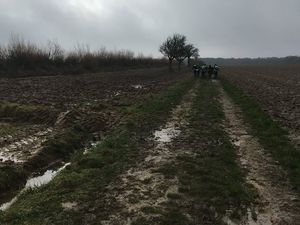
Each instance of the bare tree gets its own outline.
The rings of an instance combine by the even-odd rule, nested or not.
[[[159,49],[159,50],[164,56],[168,58],[169,62],[169,70],[172,70],[172,63],[175,58],[175,53],[174,42],[173,37],[168,37],[166,41],[162,43],[162,44]]]
[[[186,51],[186,36],[179,34],[174,34],[173,37],[174,46],[175,50],[175,58],[178,63],[178,70],[181,70],[181,65],[186,58],[187,58]]]
[[[195,45],[192,44],[188,44],[185,46],[186,56],[188,60],[188,67],[190,67],[191,61],[191,57],[198,58],[199,56],[199,49],[193,46]]]
[[[50,39],[47,44],[47,46],[49,58],[52,62],[56,64],[56,65],[63,64],[64,56],[64,51],[63,49],[59,44],[57,40],[50,41]]]
[[[174,34],[172,37],[168,37],[166,41],[160,46],[160,49],[159,49],[162,54],[169,59],[169,65],[170,71],[172,68],[172,63],[175,58],[178,63],[178,66],[179,70],[180,70],[182,62],[186,59],[187,55],[186,54],[186,48],[185,50],[186,42],[186,38],[184,35],[178,34]]]

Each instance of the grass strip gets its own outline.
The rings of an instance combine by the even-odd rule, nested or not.
[[[194,216],[196,224],[209,222],[212,224],[223,224],[222,219],[227,210],[232,210],[231,216],[239,218],[241,213],[245,213],[247,206],[249,206],[253,199],[253,192],[245,181],[244,175],[241,171],[237,161],[236,151],[222,125],[225,118],[222,106],[217,97],[219,93],[216,85],[209,81],[203,80],[200,84],[192,109],[190,127],[191,133],[188,139],[188,143],[193,143],[193,147],[195,155],[187,155],[183,157],[179,157],[180,172],[179,179],[181,186],[180,191],[189,196],[193,203],[193,208],[189,213]]]
[[[152,130],[156,129],[160,124],[166,120],[171,110],[181,99],[193,84],[193,80],[185,80],[168,89],[162,93],[149,97],[149,99],[137,105],[126,109],[124,119],[120,126],[115,129],[101,144],[96,147],[87,155],[78,154],[73,157],[72,163],[49,184],[33,190],[29,190],[20,196],[19,200],[6,212],[0,214],[0,224],[28,224],[32,225],[39,224],[85,224],[86,219],[90,217],[88,212],[92,204],[95,200],[95,193],[105,192],[106,186],[127,168],[134,163],[139,154],[140,147],[143,143],[144,138],[151,134]],[[79,206],[77,210],[63,210],[62,202],[77,202]],[[98,221],[102,218],[97,218]]]
[[[222,83],[225,90],[234,101],[234,102],[240,106],[243,112],[245,120],[248,122],[251,128],[252,135],[257,137],[259,139],[259,143],[268,151],[272,154],[273,158],[281,164],[281,165],[288,173],[289,178],[292,184],[299,194],[300,192],[300,152],[295,149],[288,138],[288,133],[283,129],[265,112],[263,110],[256,101],[255,99],[247,95],[239,88],[228,81],[223,79]]]
[[[237,162],[237,158],[236,151],[222,125],[225,117],[222,107],[218,99],[218,87],[209,81],[201,80],[195,100],[192,106],[191,117],[188,127],[181,132],[183,136],[173,143],[178,154],[176,161],[165,165],[159,170],[168,178],[177,177],[179,181],[179,194],[168,196],[167,210],[162,210],[162,217],[158,223],[164,225],[171,225],[224,224],[222,220],[227,213],[227,210],[231,210],[230,215],[233,218],[239,218],[245,214],[248,206],[254,201],[255,193],[251,187],[245,181],[245,177]],[[149,223],[140,223],[143,224],[151,224],[151,220]]]

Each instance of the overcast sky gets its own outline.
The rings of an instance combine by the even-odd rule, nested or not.
[[[49,39],[57,39],[65,48],[70,49],[78,43],[87,43],[92,48],[106,47],[108,49],[128,49],[148,55],[159,56],[158,48],[160,44],[168,36],[174,33],[181,33],[187,36],[189,41],[199,48],[201,57],[243,57],[300,55],[300,0],[0,0],[0,44],[6,44],[11,34],[18,34],[29,40],[40,43],[44,43]]]

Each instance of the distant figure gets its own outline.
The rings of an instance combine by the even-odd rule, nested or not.
[[[201,78],[204,78],[206,76],[207,68],[206,64],[205,64],[201,66]]]
[[[214,77],[214,79],[218,79],[218,74],[220,69],[218,65],[216,64],[215,63],[213,71]]]
[[[211,79],[214,72],[214,67],[213,67],[210,65],[209,64],[208,71],[209,79]]]
[[[200,72],[199,67],[198,65],[193,65],[194,76],[195,78],[199,77]]]

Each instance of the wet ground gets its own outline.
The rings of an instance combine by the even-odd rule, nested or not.
[[[161,127],[161,129],[154,131],[153,136],[149,137],[147,141],[150,148],[144,153],[142,161],[138,163],[123,174],[121,175],[119,180],[109,186],[108,189],[106,198],[116,201],[117,206],[114,206],[123,210],[111,213],[109,217],[105,220],[101,221],[101,224],[131,224],[136,223],[139,219],[150,220],[160,216],[155,214],[150,215],[142,211],[150,207],[156,207],[163,211],[169,195],[174,195],[178,194],[178,181],[176,177],[171,179],[166,178],[158,169],[166,166],[176,159],[178,152],[172,148],[172,142],[181,132],[182,127],[188,124],[187,118],[191,109],[192,102],[195,95],[193,88],[184,97],[181,103],[174,108],[167,123]]]
[[[35,189],[47,184],[48,183],[61,171],[67,167],[70,163],[65,163],[64,165],[55,170],[48,170],[43,173],[43,174],[32,177],[27,180],[26,183],[25,187],[14,197],[9,201],[4,203],[0,206],[0,210],[2,211],[6,211],[7,210],[18,200],[19,196],[27,190],[30,189]]]
[[[182,212],[187,224],[208,224],[213,225],[221,216],[225,224],[232,225],[238,224],[243,225],[295,225],[300,224],[300,203],[297,195],[291,187],[286,173],[280,166],[259,143],[258,139],[250,134],[248,126],[243,120],[242,112],[232,101],[224,91],[217,79],[208,84],[220,91],[220,96],[213,96],[223,107],[226,119],[223,123],[216,123],[214,119],[210,121],[204,120],[211,115],[205,115],[205,110],[195,118],[201,122],[195,127],[190,121],[199,82],[184,96],[180,104],[174,107],[167,121],[149,137],[141,141],[145,142],[145,148],[140,150],[140,155],[133,165],[107,186],[100,201],[95,203],[93,208],[89,211],[92,216],[89,221],[104,225],[147,224],[161,224],[162,217],[173,210],[172,205]],[[120,87],[109,92],[110,106],[104,106],[105,112],[102,107],[102,100],[99,99],[101,109],[95,110],[97,98],[85,103],[82,111],[77,111],[73,109],[62,110],[53,126],[34,124],[24,126],[7,122],[2,122],[2,136],[0,140],[0,164],[21,164],[29,160],[38,152],[45,141],[50,138],[58,130],[66,129],[75,122],[82,121],[89,126],[94,125],[97,118],[103,116],[104,120],[109,122],[112,129],[120,118],[120,114],[112,105],[131,105],[130,101],[125,102],[123,97],[129,94],[135,96],[130,98],[134,102],[146,95],[154,88],[149,85],[151,75],[146,83],[138,82],[128,84],[124,90]],[[193,192],[206,189],[201,185],[202,179],[207,181],[209,186],[210,177],[204,177],[211,171],[205,171],[204,165],[214,170],[206,164],[214,159],[223,160],[216,157],[222,149],[224,142],[222,134],[216,140],[214,132],[220,129],[227,132],[227,137],[235,145],[238,164],[240,169],[245,173],[247,183],[254,188],[258,195],[257,200],[250,205],[245,216],[240,219],[231,219],[230,210],[233,205],[228,204],[228,215],[224,216],[217,213],[216,206],[207,204],[215,201],[216,205],[220,199],[211,197],[207,203],[203,196],[196,198],[190,193],[185,195],[183,190]],[[29,177],[24,188],[20,193],[31,188],[37,188],[51,181],[68,163],[58,168],[48,170],[38,175]],[[61,206],[64,211],[75,212],[80,208],[79,202],[65,199]],[[100,138],[86,144],[86,147],[82,149],[83,154],[88,154],[93,146],[97,145],[107,130],[93,133]],[[13,198],[2,205],[0,209],[5,211],[18,199],[19,193]],[[179,166],[179,157],[182,162],[181,178],[177,173],[171,170],[173,166]],[[208,129],[215,126],[219,129],[211,129],[210,133],[200,132],[200,137],[197,132],[202,129]],[[82,117],[86,112],[93,113],[92,121]],[[72,100],[73,96],[69,96],[70,100],[63,108],[70,103],[77,106],[82,104]],[[157,90],[169,85],[177,79],[170,81],[165,81]],[[52,98],[50,102],[54,104],[61,104],[56,98]],[[188,171],[192,173],[184,181],[184,177]],[[195,183],[190,181],[194,179],[201,182]],[[27,82],[20,80],[22,85]],[[125,89],[130,91],[125,95]],[[102,215],[97,218],[97,212]],[[117,80],[113,85],[117,85]]]
[[[248,214],[243,221],[232,221],[225,217],[225,222],[230,225],[236,224],[251,225],[271,225],[275,224],[280,225],[288,224],[292,225],[300,224],[300,205],[298,199],[297,193],[294,192],[287,178],[287,174],[280,166],[278,162],[274,161],[268,152],[259,144],[258,139],[249,133],[249,129],[243,120],[243,116],[240,107],[236,106],[220,86],[221,94],[221,101],[223,105],[226,118],[225,127],[233,142],[237,149],[237,153],[239,157],[239,162],[241,169],[245,170],[247,175],[246,179],[249,184],[253,185],[257,192],[259,197],[257,200],[259,204],[248,209]]]
[[[27,161],[35,155],[42,149],[42,145],[47,139],[54,129],[51,128],[38,128],[41,130],[31,134],[27,130],[26,134],[20,135],[13,135],[15,134],[5,136],[1,138],[2,142],[0,149],[0,162],[5,163],[22,163]]]
[[[80,125],[89,132],[92,139],[82,144],[87,147],[81,151],[88,151],[90,144],[99,141],[103,136],[117,125],[121,118],[120,108],[128,106],[137,102],[151,94],[158,92],[183,78],[181,73],[168,73],[165,69],[161,68],[159,69],[144,69],[85,75],[60,76],[19,78],[13,79],[1,79],[0,86],[0,99],[6,102],[0,102],[0,166],[22,167],[26,162],[30,162],[41,151],[43,151],[44,143],[57,137],[58,133],[61,135],[76,124]],[[41,106],[44,110],[57,111],[57,117],[48,122],[48,118],[41,116],[40,119],[34,118],[33,122],[26,119],[26,116],[31,117],[39,116],[41,112],[34,109]],[[16,103],[20,104],[21,110],[15,105],[9,103]],[[22,118],[21,123],[17,118]],[[42,166],[47,168],[47,165]]]

